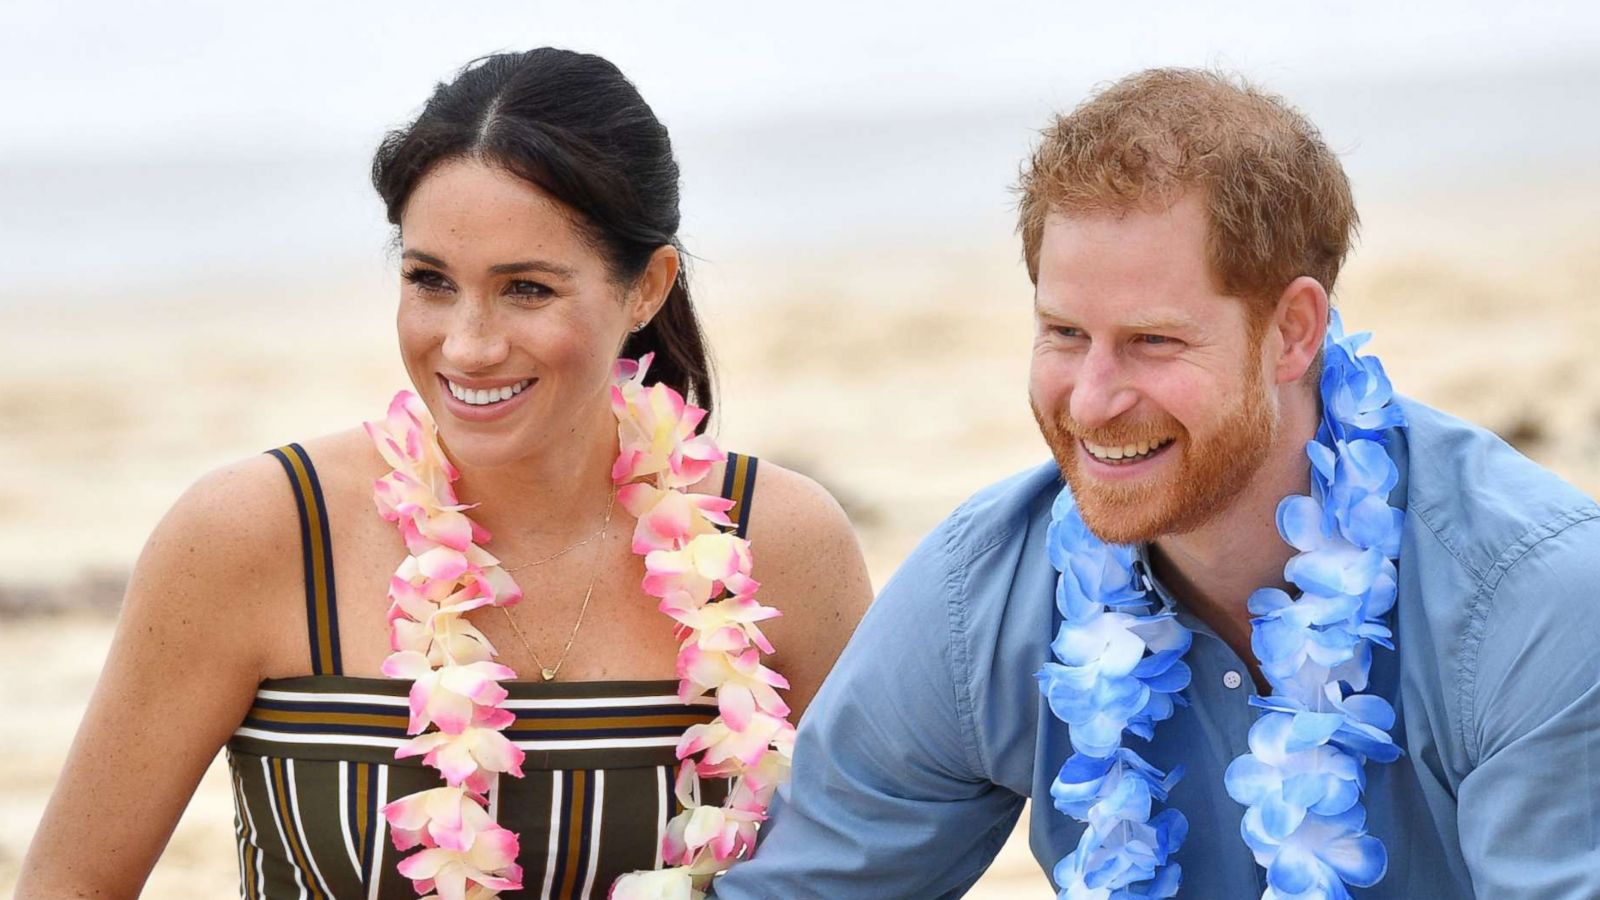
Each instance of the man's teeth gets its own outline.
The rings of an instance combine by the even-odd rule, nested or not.
[[[470,405],[486,405],[507,400],[519,393],[533,382],[531,378],[514,384],[491,389],[475,389],[465,388],[446,379],[451,394],[457,399]]]
[[[1112,461],[1141,458],[1161,449],[1171,442],[1173,438],[1163,438],[1155,441],[1149,441],[1119,446],[1106,446],[1094,444],[1084,441],[1084,447],[1097,459]]]

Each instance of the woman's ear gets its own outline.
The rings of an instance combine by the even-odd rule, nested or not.
[[[677,280],[681,265],[680,255],[676,247],[667,244],[654,251],[643,272],[636,281],[629,302],[629,318],[635,323],[647,323],[655,316],[665,302]]]

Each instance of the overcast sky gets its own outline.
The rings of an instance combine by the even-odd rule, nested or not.
[[[983,3],[891,2],[476,2],[87,2],[6,0],[0,15],[0,303],[26,285],[181,281],[198,272],[306,264],[362,268],[380,265],[388,231],[365,177],[378,137],[416,112],[435,83],[482,53],[548,44],[602,53],[627,72],[670,129],[683,166],[685,231],[692,250],[737,258],[739,241],[924,239],[931,231],[1009,237],[1012,214],[1009,188],[1035,129],[1098,84],[1150,65],[1206,65],[1241,72],[1301,104],[1344,158],[1362,201],[1382,192],[1374,183],[1401,184],[1475,170],[1517,174],[1555,165],[1589,165],[1600,152],[1600,3],[1360,2],[1269,0],[1125,4],[989,0]]]
[[[82,2],[8,0],[0,30],[0,83],[4,83],[5,125],[0,130],[0,158],[171,152],[201,144],[246,149],[268,143],[277,152],[369,143],[373,132],[414,110],[433,82],[469,58],[499,49],[551,44],[597,51],[617,61],[670,123],[687,125],[825,110],[967,107],[996,102],[1071,104],[1086,85],[1152,64],[1217,64],[1284,84],[1388,77],[1409,72],[1492,71],[1542,61],[1600,58],[1600,6],[1591,2],[1311,2],[1244,0],[1126,4],[1054,2],[818,2],[774,4],[704,0],[692,2],[356,2]]]

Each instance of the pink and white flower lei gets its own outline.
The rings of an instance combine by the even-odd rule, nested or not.
[[[678,745],[677,797],[685,810],[669,823],[661,854],[669,869],[625,875],[611,887],[612,900],[698,900],[712,877],[754,851],[756,833],[778,785],[788,777],[794,739],[788,706],[777,693],[788,681],[759,661],[774,650],[757,624],[780,613],[756,601],[749,542],[726,531],[731,499],[685,492],[727,457],[708,436],[695,434],[705,414],[665,384],[643,385],[651,357],[616,364],[610,402],[618,420],[619,456],[612,473],[621,505],[638,520],[631,549],[645,558],[644,590],[677,625],[679,696],[685,702],[715,691],[720,716],[686,731]],[[398,850],[422,847],[397,866],[427,900],[484,900],[521,887],[517,836],[492,820],[489,799],[502,773],[521,778],[524,755],[502,732],[516,717],[502,706],[513,670],[495,661],[496,648],[464,615],[483,606],[511,606],[522,598],[517,584],[485,548],[491,534],[468,518],[451,485],[459,476],[440,448],[434,422],[420,398],[404,390],[395,396],[384,423],[366,423],[368,433],[393,471],[374,485],[379,513],[399,527],[408,551],[388,587],[391,654],[381,668],[387,676],[412,679],[408,733],[415,736],[396,752],[397,759],[419,755],[442,774],[446,786],[411,794],[383,807]],[[699,777],[734,780],[721,808],[700,804]]]

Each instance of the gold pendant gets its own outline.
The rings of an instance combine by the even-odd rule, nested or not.
[[[541,675],[544,681],[550,681],[554,679],[556,675],[556,670],[553,668],[545,667],[541,669]]]

